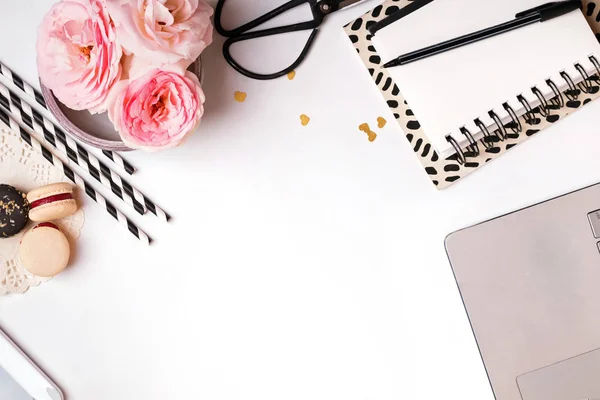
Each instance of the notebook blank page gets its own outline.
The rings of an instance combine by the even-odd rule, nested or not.
[[[536,85],[550,99],[552,91],[545,82],[550,77],[561,87],[566,83],[560,76],[561,71],[567,72],[574,80],[580,76],[573,64],[579,62],[590,72],[594,68],[587,57],[593,54],[600,55],[600,46],[581,12],[575,11],[558,18],[529,26],[402,66],[390,68],[389,71],[432,143],[443,157],[453,154],[453,149],[445,138],[449,133],[462,145],[468,144],[459,129],[464,126],[474,133],[480,131],[472,121],[478,117],[487,127],[494,124],[487,111],[494,110],[502,120],[509,117],[502,104],[507,102],[516,110],[523,108],[515,97],[521,93],[532,104],[540,103],[530,89]],[[518,12],[546,3],[544,0],[437,0],[423,8],[377,32],[373,42],[383,62],[409,52],[465,34],[511,20]]]

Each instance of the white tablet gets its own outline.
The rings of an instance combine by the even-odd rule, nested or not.
[[[22,352],[10,338],[0,330],[0,399],[23,400],[64,400],[63,394],[59,388]]]

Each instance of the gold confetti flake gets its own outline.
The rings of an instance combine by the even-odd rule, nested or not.
[[[378,128],[384,128],[387,123],[386,119],[382,117],[379,117],[377,118]]]
[[[247,96],[247,93],[239,91],[236,91],[234,94],[234,99],[238,102],[242,103],[246,100]]]
[[[310,119],[307,115],[303,114],[301,116],[300,114],[300,119],[302,126],[307,126],[310,121]]]
[[[287,75],[288,80],[290,80],[290,81],[294,79],[296,75],[296,73],[293,69],[293,71],[290,71]]]
[[[368,124],[366,123],[362,123],[364,124],[359,125],[359,130],[366,133],[368,135],[368,139],[371,143],[372,142],[377,138],[377,134],[371,130]]]

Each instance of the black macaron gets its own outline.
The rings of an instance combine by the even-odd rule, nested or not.
[[[22,231],[28,221],[28,215],[30,207],[25,194],[12,186],[0,184],[0,238],[7,238],[15,235]]]

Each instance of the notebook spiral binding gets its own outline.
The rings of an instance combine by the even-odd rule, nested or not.
[[[525,118],[527,122],[534,121],[538,112],[544,118],[550,115],[551,105],[561,108],[566,104],[563,94],[567,97],[567,101],[577,101],[580,92],[589,93],[593,90],[594,85],[600,86],[600,61],[593,55],[588,57],[598,73],[590,77],[581,64],[577,63],[574,66],[583,79],[576,85],[568,73],[563,71],[559,74],[566,83],[569,89],[561,93],[553,80],[549,79],[545,82],[552,91],[554,96],[550,99],[546,99],[541,91],[536,87],[531,88],[532,93],[538,98],[540,104],[534,110],[524,96],[518,94],[517,99],[523,106],[525,110]],[[501,119],[495,111],[491,110],[487,113],[498,128],[491,134],[483,122],[478,118],[473,121],[480,130],[484,136],[480,141],[485,149],[493,148],[495,142],[507,140],[508,134],[507,127],[515,134],[522,132],[523,127],[515,111],[506,101],[502,106],[510,117],[512,121],[507,124],[502,124]],[[480,153],[479,144],[470,131],[465,127],[461,127],[460,132],[468,140],[469,144],[465,149],[461,149],[456,139],[449,135],[445,138],[456,151],[456,160],[461,164],[467,163],[467,157],[477,157]]]

